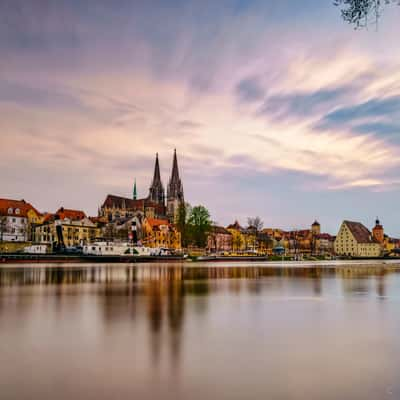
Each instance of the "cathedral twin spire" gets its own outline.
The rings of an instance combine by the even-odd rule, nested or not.
[[[167,189],[167,201],[179,200],[179,202],[183,202],[183,186],[181,180],[179,176],[179,172],[177,159],[176,148],[174,151],[172,171],[171,175]],[[161,205],[165,205],[165,191],[161,179],[160,168],[159,163],[158,152],[156,156],[154,172],[152,183],[149,192],[149,199],[154,202]]]

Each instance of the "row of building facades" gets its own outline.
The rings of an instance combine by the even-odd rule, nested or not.
[[[181,251],[181,235],[176,225],[178,209],[184,202],[183,186],[179,174],[176,150],[173,157],[172,170],[166,194],[161,178],[158,154],[156,158],[154,172],[148,196],[144,198],[138,198],[135,181],[131,198],[108,194],[99,209],[96,217],[87,216],[83,211],[61,207],[55,212],[40,212],[26,200],[0,199],[0,239],[2,252],[7,248],[7,243],[26,243],[45,244],[50,249],[81,246],[101,240],[112,241],[130,241],[149,247],[167,248],[176,251]],[[211,253],[250,254],[333,255],[355,257],[378,257],[400,248],[400,241],[384,234],[383,227],[378,220],[371,231],[359,222],[344,221],[336,237],[322,232],[320,225],[316,220],[309,229],[287,231],[273,228],[259,229],[253,226],[242,227],[237,221],[226,227],[212,225],[204,251]]]

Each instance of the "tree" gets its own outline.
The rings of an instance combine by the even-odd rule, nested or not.
[[[354,25],[356,29],[366,27],[371,24],[377,24],[385,6],[392,4],[396,4],[400,5],[400,0],[334,0],[334,5],[340,7],[343,19],[347,22]]]
[[[7,216],[0,216],[0,242],[3,242],[4,233],[7,231]]]
[[[249,246],[251,246],[253,251],[254,250],[255,250],[258,243],[258,235],[261,230],[262,230],[263,226],[263,222],[259,216],[257,216],[253,218],[249,217],[248,220],[248,226],[249,224],[247,231],[248,231],[245,239],[249,242]],[[247,249],[247,245],[246,243],[246,247]]]
[[[205,247],[207,242],[207,236],[211,229],[211,224],[210,214],[208,210],[203,206],[199,205],[200,206],[193,207],[191,211],[188,219],[188,223],[191,241],[198,247]]]
[[[259,216],[253,217],[255,218],[248,217],[248,225],[254,229],[256,234],[263,229],[263,222]]]
[[[244,243],[243,235],[238,231],[234,230],[231,230],[232,238],[232,244],[233,250],[238,251],[240,251]]]
[[[188,220],[191,213],[191,207],[189,203],[181,203],[179,206],[177,216],[177,224],[176,222],[177,230],[180,232],[181,236],[181,241],[182,247],[186,248],[188,246],[190,239],[190,230],[188,224]]]

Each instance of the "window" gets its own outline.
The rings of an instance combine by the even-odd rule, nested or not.
[[[15,212],[18,216],[20,213],[20,209],[18,208],[16,208]]]
[[[8,209],[8,214],[12,214],[13,213],[13,209],[11,208]]]

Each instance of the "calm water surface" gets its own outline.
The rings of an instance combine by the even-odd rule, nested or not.
[[[57,399],[241,399],[400,399],[400,272],[389,266],[268,268],[250,265],[230,266],[205,264],[192,266],[143,264],[136,266],[117,265],[39,266],[0,267],[0,400]]]

